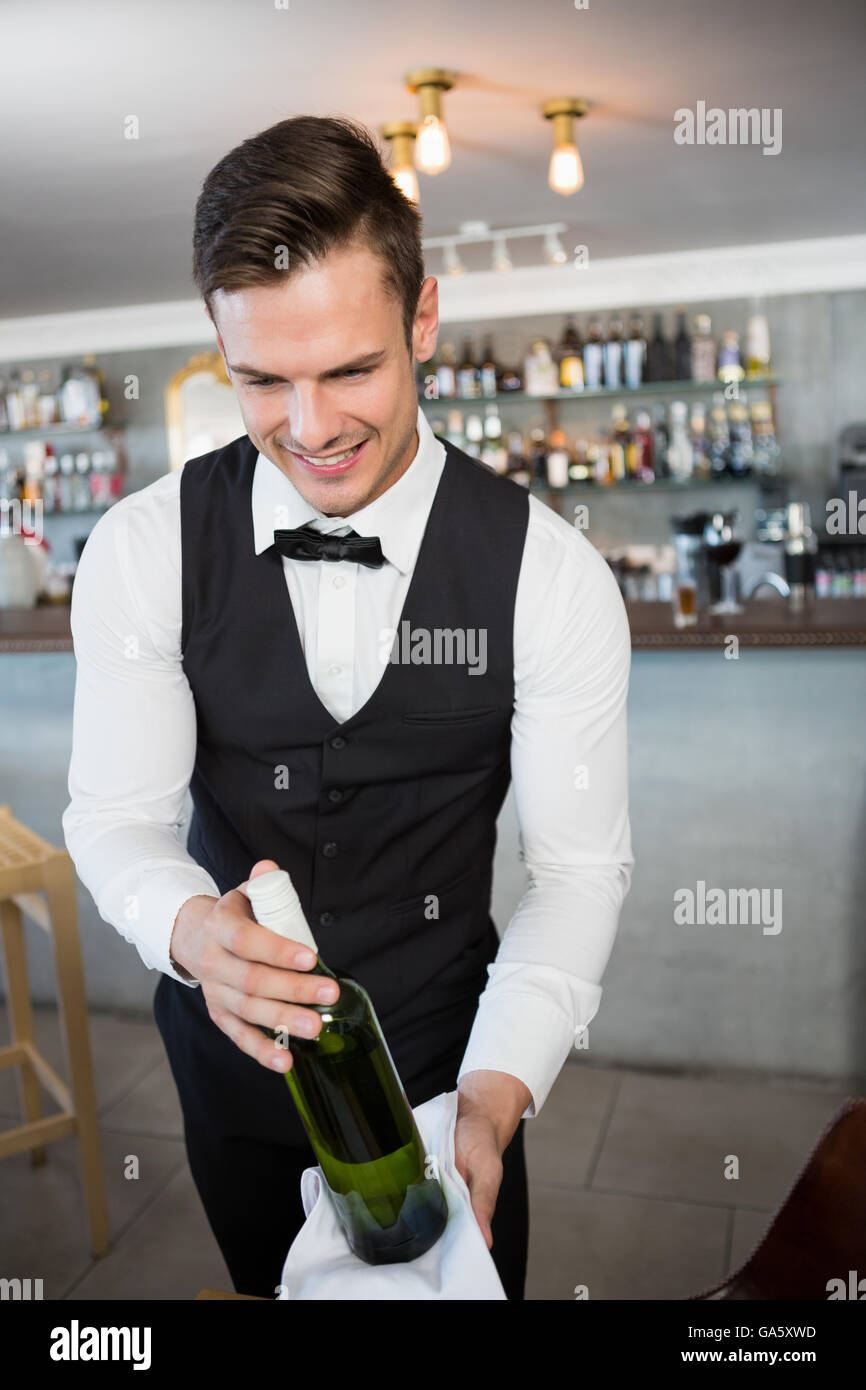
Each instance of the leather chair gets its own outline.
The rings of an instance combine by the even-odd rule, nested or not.
[[[689,1300],[770,1300],[825,1301],[830,1297],[830,1280],[843,1280],[846,1298],[866,1298],[866,1097],[849,1098],[826,1128],[791,1191],[764,1236],[744,1265],[722,1282],[701,1293],[689,1296]],[[856,1287],[863,1278],[862,1290]]]

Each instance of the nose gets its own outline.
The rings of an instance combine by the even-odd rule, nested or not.
[[[338,452],[341,446],[344,432],[342,415],[328,399],[328,393],[315,384],[304,386],[296,383],[288,406],[288,421],[290,442],[299,453],[316,456],[330,452]]]

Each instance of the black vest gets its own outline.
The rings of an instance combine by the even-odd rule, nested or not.
[[[499,943],[489,914],[496,819],[510,781],[510,730],[514,693],[513,628],[515,597],[528,520],[528,494],[450,444],[400,619],[396,656],[424,655],[417,630],[440,636],[439,661],[390,660],[368,702],[344,723],[336,722],[311,685],[280,555],[274,547],[255,555],[250,494],[258,450],[247,437],[185,464],[181,476],[182,584],[182,661],[194,698],[197,721],[196,761],[190,787],[194,805],[187,850],[225,892],[247,879],[253,862],[270,857],[289,872],[325,963],[365,985],[389,1034],[464,1003],[473,1007]],[[464,660],[453,633],[486,631],[486,667]]]

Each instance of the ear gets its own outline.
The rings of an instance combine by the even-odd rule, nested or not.
[[[413,327],[413,356],[415,360],[423,362],[427,361],[434,355],[439,326],[438,309],[438,283],[435,277],[429,276],[424,281],[420,292]]]

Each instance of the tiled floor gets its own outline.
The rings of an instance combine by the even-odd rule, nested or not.
[[[526,1125],[531,1195],[531,1230],[527,1299],[571,1300],[582,1285],[591,1299],[676,1299],[704,1290],[742,1263],[768,1226],[824,1128],[847,1096],[844,1088],[815,1083],[722,1076],[665,1075],[593,1065],[580,1058],[565,1066],[539,1117]],[[94,1013],[91,1028],[112,1240],[111,1252],[100,1261],[90,1258],[74,1139],[49,1145],[46,1164],[34,1171],[27,1153],[0,1160],[0,1276],[41,1278],[48,1299],[193,1299],[201,1288],[232,1289],[230,1278],[209,1227],[186,1163],[180,1108],[156,1024]],[[65,1075],[57,1014],[37,1011],[38,1043],[52,1065]],[[0,1128],[12,1128],[19,1116],[14,1074],[0,1071]],[[1,1037],[9,1039],[5,1010],[0,1006]],[[732,1156],[738,1160],[739,1176],[727,1178]],[[132,1156],[138,1159],[138,1177],[130,1177]],[[57,1107],[45,1096],[46,1114]]]

